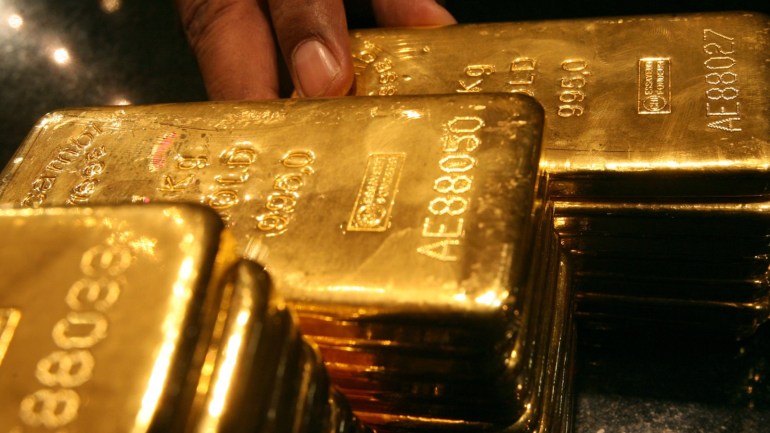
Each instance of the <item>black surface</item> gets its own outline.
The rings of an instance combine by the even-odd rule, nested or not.
[[[0,83],[3,103],[0,107],[0,163],[4,164],[38,118],[47,112],[62,107],[112,104],[124,99],[135,104],[204,100],[206,95],[193,58],[175,16],[171,0],[8,0],[0,3]],[[707,335],[616,332],[612,333],[581,329],[576,375],[577,393],[575,433],[770,433],[770,329],[741,344],[712,341]],[[733,1],[637,2],[571,2],[554,0],[495,2],[451,0],[446,3],[462,22],[560,18],[736,9],[770,12],[770,2]],[[64,47],[71,54],[69,63],[61,65],[51,60],[55,49]],[[18,29],[11,28],[8,18],[17,13],[24,21]],[[351,24],[361,26],[371,22],[360,16]],[[110,13],[109,4],[121,6]]]

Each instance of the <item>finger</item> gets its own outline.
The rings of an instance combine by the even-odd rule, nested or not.
[[[349,46],[347,27],[342,0],[269,0],[271,15],[279,43],[297,91],[300,96],[316,97],[321,96],[338,96],[346,94],[352,85],[353,72]]]
[[[431,26],[455,24],[456,20],[448,11],[433,0],[372,0],[375,16],[377,21],[380,26],[390,27],[409,26]]]
[[[264,1],[250,0],[176,0],[186,35],[195,53],[210,99],[262,99],[278,97],[278,87],[277,64],[274,41]]]

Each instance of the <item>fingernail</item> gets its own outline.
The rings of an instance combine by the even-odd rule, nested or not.
[[[333,81],[339,74],[341,70],[340,65],[327,47],[322,43],[314,38],[301,43],[295,50],[293,58],[293,62],[295,70],[299,83],[298,93],[302,96],[315,97],[324,95],[331,85]]]

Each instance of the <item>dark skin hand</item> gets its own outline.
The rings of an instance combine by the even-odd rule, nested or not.
[[[210,98],[215,100],[270,99],[279,97],[279,55],[283,56],[298,95],[310,97],[345,95],[350,89],[354,78],[348,38],[348,31],[343,0],[176,0],[177,5],[188,39],[196,55]],[[456,20],[434,0],[358,0],[358,4],[371,1],[370,7],[378,24],[382,26],[431,26],[453,24]],[[276,53],[276,40],[280,51]]]

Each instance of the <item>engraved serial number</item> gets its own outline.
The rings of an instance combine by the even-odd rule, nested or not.
[[[19,404],[19,417],[26,426],[56,429],[66,426],[76,419],[81,402],[77,389],[92,378],[96,362],[90,349],[107,337],[109,323],[105,313],[115,304],[119,297],[123,283],[121,276],[131,264],[131,253],[126,247],[100,245],[87,250],[81,258],[80,267],[83,277],[71,285],[65,297],[65,301],[70,310],[65,317],[55,324],[51,333],[54,344],[59,348],[37,362],[35,373],[38,382],[45,387],[26,396]]]
[[[306,177],[315,173],[312,165],[315,161],[315,154],[309,150],[293,150],[284,155],[280,161],[282,166],[290,171],[277,175],[273,179],[272,191],[267,195],[263,212],[256,216],[256,226],[260,231],[265,232],[268,237],[284,234],[287,230],[299,199],[301,190],[305,184]]]
[[[428,216],[423,219],[422,237],[441,240],[432,241],[417,248],[416,252],[441,261],[458,261],[455,250],[459,245],[464,232],[464,217],[470,206],[469,196],[473,186],[473,171],[477,164],[477,159],[472,155],[482,142],[476,133],[484,126],[484,120],[475,116],[458,116],[448,122],[446,128],[449,133],[444,137],[443,148],[444,156],[439,160],[438,165],[441,175],[434,180],[433,189],[437,194],[427,205]]]
[[[738,125],[741,120],[739,96],[738,75],[735,69],[736,64],[735,53],[735,38],[715,31],[711,29],[704,29],[703,34],[704,45],[703,50],[707,57],[704,62],[705,72],[704,80],[707,86],[705,93],[706,98],[705,109],[708,122],[706,127],[729,132],[738,132],[743,129]]]

